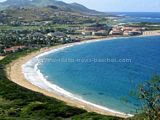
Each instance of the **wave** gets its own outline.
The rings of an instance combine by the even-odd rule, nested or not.
[[[22,65],[22,71],[25,77],[28,81],[34,85],[40,87],[38,88],[44,89],[50,92],[55,93],[61,96],[63,96],[70,99],[71,100],[75,100],[79,102],[81,102],[90,106],[103,110],[107,112],[110,112],[114,114],[117,114],[125,116],[131,117],[134,115],[128,114],[114,110],[108,108],[100,105],[95,104],[85,100],[84,99],[73,94],[56,85],[52,83],[47,80],[47,76],[44,76],[41,72],[39,68],[38,67],[40,63],[41,65],[40,58],[51,53],[57,52],[76,45],[79,45],[92,42],[96,42],[100,40],[95,40],[93,41],[87,41],[79,43],[75,43],[64,46],[47,52],[41,54],[33,58],[29,61],[26,63]],[[114,38],[110,39],[108,40],[114,40],[112,39]],[[107,40],[105,39],[100,39],[103,40]]]

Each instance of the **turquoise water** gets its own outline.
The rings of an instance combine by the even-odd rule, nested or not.
[[[89,43],[84,44],[64,49],[64,50],[49,54],[42,57],[43,63],[38,66],[42,73],[46,76],[48,80],[83,99],[106,107],[115,110],[128,113],[132,113],[135,112],[137,101],[130,96],[129,93],[136,90],[137,85],[141,84],[150,79],[154,74],[160,74],[160,36],[156,36],[152,37],[145,37],[125,38],[121,38],[114,40],[108,41],[104,41]],[[119,61],[122,59],[129,60],[129,61],[124,62]],[[122,99],[126,98],[128,102],[126,103]],[[100,59],[102,61],[96,61]],[[112,59],[115,61],[110,61]]]
[[[156,23],[160,23],[160,12],[117,12],[113,13],[110,13],[114,15],[122,16],[125,18],[120,21],[122,22],[134,22],[132,23],[137,22],[147,22]]]

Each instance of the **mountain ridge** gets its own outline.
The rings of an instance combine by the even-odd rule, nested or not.
[[[66,3],[62,1],[52,0],[6,0],[8,1],[1,2],[0,5],[0,9],[2,10],[10,8],[19,7],[43,7],[50,6],[52,5],[60,8],[64,10],[69,10],[77,12],[79,12],[87,14],[100,15],[105,14],[105,13],[90,9],[78,3]]]

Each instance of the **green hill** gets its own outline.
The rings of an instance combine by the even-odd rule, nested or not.
[[[49,6],[51,5],[56,6],[64,10],[66,10],[78,12],[89,14],[104,14],[104,13],[89,9],[86,7],[82,5],[75,3],[68,4],[64,2],[55,0],[7,0],[7,1],[0,3],[0,9],[5,9],[19,7],[25,7],[23,8],[30,7],[44,7]]]

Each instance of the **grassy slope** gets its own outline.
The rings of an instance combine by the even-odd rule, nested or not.
[[[8,79],[7,80],[6,74],[4,70],[4,66],[8,65],[10,63],[14,60],[27,54],[27,52],[23,51],[25,52],[21,52],[8,55],[6,58],[0,61],[0,120],[50,120],[68,119],[79,120],[120,120],[120,118],[103,116],[95,113],[89,113],[84,110],[68,106],[63,102],[60,101],[53,98],[47,97],[39,93],[34,92],[21,87],[12,82]]]

